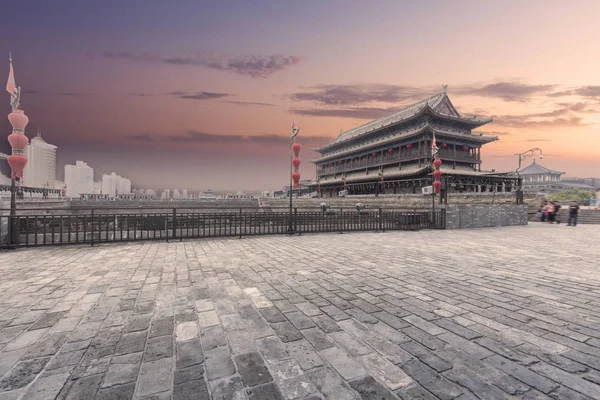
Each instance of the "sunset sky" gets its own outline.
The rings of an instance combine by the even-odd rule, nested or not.
[[[3,7],[0,28],[0,80],[8,76],[8,52],[12,52],[16,82],[23,90],[21,105],[31,120],[26,133],[31,139],[40,125],[44,139],[58,146],[58,178],[62,180],[65,164],[83,159],[95,169],[96,180],[113,171],[132,180],[134,187],[229,190],[280,189],[289,179],[288,141],[293,109],[300,129],[302,178],[314,178],[315,168],[307,161],[317,155],[308,149],[332,141],[339,133],[435,93],[447,83],[449,96],[459,111],[466,115],[493,116],[494,122],[478,129],[499,136],[501,140],[483,147],[483,169],[514,170],[518,159],[512,154],[540,146],[545,154],[543,165],[578,177],[600,176],[600,88],[599,1],[371,1],[215,1],[181,0],[174,2],[150,0],[46,1],[12,1]],[[9,94],[4,91],[1,112],[10,113]],[[8,141],[0,139],[0,151],[10,152]],[[6,118],[0,126],[7,136],[11,128]],[[7,164],[0,165],[6,176]]]

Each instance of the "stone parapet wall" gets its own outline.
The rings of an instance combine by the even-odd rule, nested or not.
[[[330,197],[316,198],[293,198],[293,206],[299,208],[316,208],[323,202],[327,203],[331,208],[354,208],[357,203],[362,203],[368,208],[377,208],[382,207],[414,209],[415,208],[426,208],[428,209],[432,207],[432,199],[430,196],[418,195],[406,195],[398,196],[388,195],[378,196],[379,197],[369,196]],[[449,194],[448,199],[448,205],[476,204],[495,205],[515,205],[515,198],[514,194],[502,193],[494,196],[491,194]],[[262,202],[273,208],[284,208],[289,206],[289,198],[281,199],[269,199]],[[539,199],[534,196],[526,196],[524,200],[525,204],[534,208],[539,204]],[[438,200],[435,207],[441,207]]]
[[[525,205],[501,205],[473,204],[471,205],[450,205],[446,206],[446,229],[463,229],[523,225],[527,225],[528,221],[528,207]]]

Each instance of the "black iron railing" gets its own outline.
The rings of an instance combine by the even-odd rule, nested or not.
[[[445,229],[445,210],[404,210],[380,208],[358,210],[347,208],[329,209],[325,211],[295,208],[291,215],[286,208],[252,209],[153,209],[128,209],[50,209],[29,209],[17,210],[17,216],[11,217],[5,209],[0,216],[0,248],[77,244],[96,244],[112,242],[147,240],[179,240],[195,238],[232,237],[290,233],[290,216],[294,234],[326,232],[373,231],[400,230]]]

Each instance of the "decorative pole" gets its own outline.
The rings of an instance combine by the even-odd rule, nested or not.
[[[24,155],[24,151],[29,141],[25,135],[24,130],[29,121],[28,117],[24,113],[24,111],[19,108],[20,104],[20,100],[21,88],[16,86],[12,62],[12,58],[9,52],[9,61],[10,67],[6,90],[11,94],[10,103],[13,111],[7,116],[13,128],[12,133],[7,137],[12,149],[11,155],[7,157],[8,162],[11,168],[11,190],[10,219],[9,227],[10,231],[9,238],[10,244],[15,244],[17,236],[16,228],[14,224],[14,218],[16,214],[16,186],[23,177],[23,171],[27,163],[27,159]]]
[[[539,148],[533,148],[525,152],[516,154],[519,159],[517,168],[515,172],[518,178],[517,194],[517,204],[523,203],[521,198],[522,194],[522,184],[520,175],[519,171],[521,168],[523,160],[530,158],[534,158],[537,153],[539,153],[539,158],[543,160],[543,151]]]
[[[442,184],[440,180],[442,173],[440,169],[442,162],[440,158],[439,159],[438,148],[436,143],[435,132],[432,139],[433,170],[433,174],[434,180],[433,182],[432,209],[433,210],[432,219],[434,223],[434,229],[435,227],[435,198],[436,194],[440,194]]]
[[[293,156],[290,155],[291,160],[290,165],[290,181],[289,192],[290,196],[289,211],[289,222],[288,235],[294,235],[292,209],[293,188],[299,188],[300,173],[298,171],[301,161],[298,156],[301,149],[301,145],[297,141],[297,136],[299,132],[300,128],[296,126],[294,117],[292,125],[292,129],[290,137],[291,141],[290,146],[293,152]]]

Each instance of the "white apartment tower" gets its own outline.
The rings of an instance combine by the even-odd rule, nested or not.
[[[39,129],[37,136],[31,139],[25,150],[25,155],[28,161],[24,170],[23,181],[24,186],[41,188],[46,187],[53,189],[55,188],[56,174],[56,152],[57,146],[47,143],[41,136]]]
[[[102,194],[112,198],[116,197],[116,195],[122,195],[131,193],[131,181],[128,179],[122,177],[113,172],[109,175],[103,175],[102,180]]]
[[[66,196],[69,197],[78,197],[82,194],[94,194],[94,170],[83,161],[76,161],[75,165],[65,165],[65,174]]]

